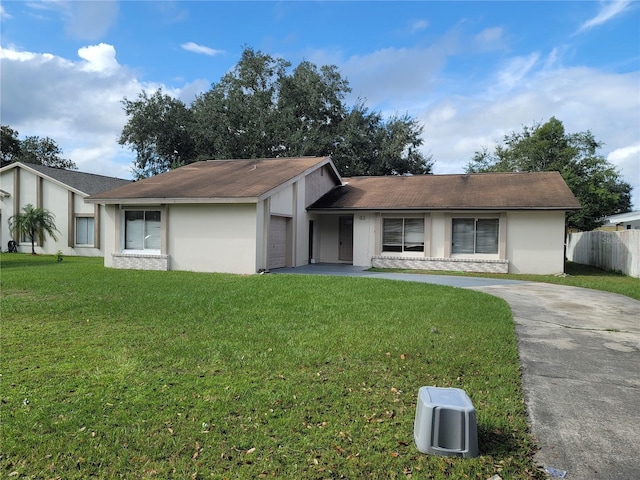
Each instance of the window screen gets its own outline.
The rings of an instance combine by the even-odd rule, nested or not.
[[[452,220],[452,254],[498,254],[499,232],[499,220],[496,218],[484,219],[461,218]]]
[[[383,220],[383,251],[390,252],[400,252],[404,251],[415,252],[424,252],[424,219],[420,218],[387,218]]]
[[[77,217],[76,220],[76,245],[94,245],[94,218],[90,217]]]
[[[160,215],[160,211],[125,211],[125,249],[138,250],[160,250],[161,246],[160,235],[161,228]]]

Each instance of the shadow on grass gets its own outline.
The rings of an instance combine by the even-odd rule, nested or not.
[[[39,254],[33,255],[30,253],[9,253],[3,252],[0,256],[0,264],[2,269],[34,267],[41,267],[45,264],[57,264],[59,263],[56,256]]]
[[[496,456],[497,457],[518,455],[522,455],[522,438],[515,437],[511,432],[504,432],[496,428],[490,428],[489,426],[477,424],[478,446],[480,455]]]
[[[619,272],[611,271],[604,270],[593,266],[581,264],[570,262],[566,262],[565,269],[566,274],[573,276],[599,276],[624,277],[625,275]]]

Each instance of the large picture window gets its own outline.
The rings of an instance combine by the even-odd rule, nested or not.
[[[94,217],[76,217],[76,234],[75,245],[94,245]]]
[[[383,251],[390,252],[424,252],[424,219],[420,218],[385,218],[383,221]]]
[[[161,247],[161,239],[160,235],[161,231],[160,211],[144,210],[130,210],[125,212],[125,250],[151,250],[160,251]]]
[[[499,240],[498,236],[499,228],[499,219],[495,218],[478,219],[472,218],[460,218],[452,220],[452,254],[497,254]]]

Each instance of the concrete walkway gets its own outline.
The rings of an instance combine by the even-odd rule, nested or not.
[[[275,273],[312,274],[355,276],[432,283],[477,290],[500,297],[509,303],[514,316],[523,375],[523,384],[532,430],[540,448],[535,459],[540,465],[566,471],[566,479],[590,479],[619,480],[640,478],[640,302],[623,296],[593,290],[540,283],[468,277],[369,272],[360,267],[318,264],[292,269],[278,269]]]

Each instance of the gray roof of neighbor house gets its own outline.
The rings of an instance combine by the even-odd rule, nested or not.
[[[324,164],[329,164],[338,183],[340,178],[329,157],[299,157],[294,158],[215,160],[197,162],[99,194],[93,195],[87,199],[90,203],[106,203],[193,202],[235,201],[259,198],[281,185]]]
[[[118,187],[132,183],[131,180],[122,179],[77,171],[56,168],[35,164],[16,162],[3,168],[2,171],[12,168],[20,167],[34,170],[39,173],[87,195],[95,194]]]
[[[357,177],[344,179],[344,185],[335,188],[310,206],[308,210],[392,210],[397,209],[442,210],[497,209],[506,210],[521,209],[544,210],[572,210],[581,208],[579,203],[558,172],[529,172],[525,173],[499,173],[368,177]]]
[[[605,220],[612,224],[620,223],[629,222],[640,220],[640,211],[633,211],[624,213],[618,214],[605,217],[604,220]]]

